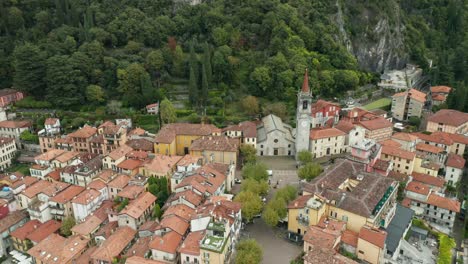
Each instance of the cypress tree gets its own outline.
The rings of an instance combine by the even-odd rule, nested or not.
[[[15,73],[13,81],[15,88],[41,98],[44,96],[45,92],[46,82],[45,78],[46,74],[46,61],[45,54],[35,45],[28,43],[16,47],[13,53],[13,64],[15,71]]]
[[[206,105],[208,97],[208,86],[209,86],[207,77],[205,64],[202,64],[202,88],[201,92],[202,92],[201,98],[202,104],[205,108],[206,106]]]
[[[211,59],[210,48],[208,44],[206,42],[204,46],[203,62],[205,66],[207,80],[208,84],[211,84],[212,82],[212,72]]]
[[[197,104],[198,100],[198,93],[197,80],[194,69],[191,65],[190,69],[189,86],[189,99],[192,105],[193,106],[195,106]]]

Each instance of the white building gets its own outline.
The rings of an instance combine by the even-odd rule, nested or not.
[[[405,69],[399,70],[385,70],[381,76],[381,80],[378,84],[379,87],[386,89],[391,89],[397,91],[404,91],[415,87],[415,86],[420,79],[422,75],[422,70],[415,65],[407,64]]]
[[[81,193],[75,198],[72,200],[72,204],[73,212],[75,219],[78,222],[86,218],[90,214],[96,210],[101,205],[104,200],[104,198],[100,192],[94,189],[87,189]]]
[[[30,121],[18,121],[9,120],[5,121],[1,121],[0,124],[0,136],[5,137],[11,138],[15,139],[16,145],[17,143],[17,148],[21,148],[20,136],[22,132],[26,131],[30,129],[32,125]]]
[[[157,103],[152,103],[154,104],[150,104],[146,106],[147,113],[153,115],[157,115],[159,112],[159,104]]]
[[[272,114],[262,118],[262,122],[257,128],[257,155],[264,156],[291,156],[295,154],[295,141],[293,135],[293,131],[292,127],[286,124],[278,117]]]
[[[314,158],[319,158],[321,157],[334,155],[346,152],[346,147],[345,142],[346,134],[342,131],[335,128],[327,128],[323,129],[312,129],[310,135],[310,149]]]
[[[463,174],[464,166],[465,166],[465,162],[464,158],[458,155],[454,154],[449,154],[448,157],[446,164],[445,172],[445,179],[448,185],[452,185],[453,186],[457,184],[460,180]]]
[[[16,150],[17,150],[15,142],[13,138],[0,137],[0,171],[3,171],[10,167],[12,163],[12,160],[15,156]]]

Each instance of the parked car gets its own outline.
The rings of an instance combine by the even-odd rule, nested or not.
[[[242,180],[241,182],[241,179],[235,178],[234,182],[236,183],[234,184],[241,184]]]
[[[268,175],[269,177],[273,176],[273,171],[271,170],[267,170]]]

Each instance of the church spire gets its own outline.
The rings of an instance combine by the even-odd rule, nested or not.
[[[306,68],[305,72],[304,79],[302,87],[302,92],[305,93],[309,93],[310,91],[308,77],[308,69]]]

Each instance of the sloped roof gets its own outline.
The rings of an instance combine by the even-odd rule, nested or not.
[[[159,143],[163,143],[167,144],[170,143],[174,140],[176,135],[191,135],[198,136],[211,135],[215,133],[219,133],[221,131],[216,126],[209,124],[201,124],[179,123],[175,123],[164,125],[155,137],[155,142]]]
[[[385,247],[385,241],[387,236],[387,232],[383,231],[384,230],[373,229],[366,227],[362,227],[360,230],[359,234],[359,238],[364,240],[372,244],[377,246],[382,249]]]
[[[316,129],[311,129],[310,134],[310,139],[314,140],[318,139],[336,137],[340,136],[344,136],[347,134],[342,131],[336,128],[314,128]]]
[[[457,127],[463,124],[468,122],[468,113],[466,113],[451,109],[442,109],[437,112],[428,118],[428,122],[440,123],[448,125]]]
[[[448,156],[447,163],[446,161],[446,166],[452,167],[454,168],[463,169],[465,165],[465,160],[462,156],[450,153]]]
[[[157,199],[158,198],[148,192],[146,192],[142,194],[136,199],[131,201],[130,202],[120,213],[121,214],[125,214],[130,216],[135,219],[138,219],[146,210],[152,206]]]
[[[122,252],[127,246],[135,237],[136,231],[129,227],[124,226],[118,228],[110,237],[105,240],[91,256],[92,259],[96,260],[100,260],[112,262],[113,258],[121,254]]]

